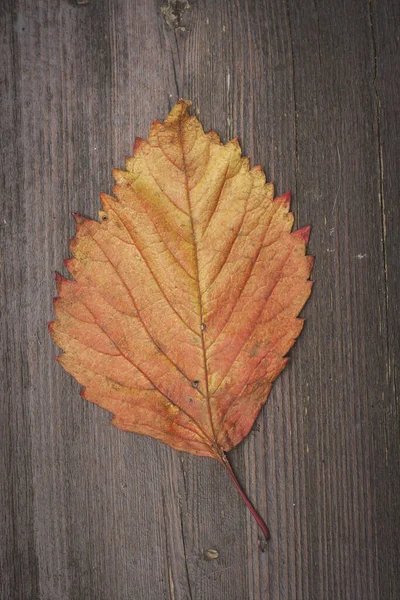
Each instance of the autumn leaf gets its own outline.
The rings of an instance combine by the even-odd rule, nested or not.
[[[312,258],[306,255],[309,227],[291,233],[294,217],[289,211],[290,194],[274,198],[274,191],[260,167],[249,168],[248,158],[243,158],[237,138],[223,145],[215,132],[205,133],[197,118],[188,114],[189,103],[179,100],[165,121],[152,123],[148,141],[136,138],[133,157],[127,159],[126,170],[114,170],[114,197],[103,195],[99,222],[74,214],[77,225],[76,237],[70,243],[72,258],[64,261],[73,281],[57,275],[58,298],[53,301],[57,318],[49,327],[55,342],[64,350],[58,362],[84,386],[82,396],[114,414],[111,423],[122,430],[149,435],[178,450],[214,458],[223,464],[268,538],[268,530],[247,499],[236,480],[225,454],[247,436],[276,379],[289,360],[285,356],[302,330],[303,320],[296,318],[310,295]]]

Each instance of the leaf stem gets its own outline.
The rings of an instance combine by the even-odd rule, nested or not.
[[[268,528],[266,524],[262,518],[255,509],[247,496],[240,485],[236,477],[225,453],[222,453],[221,458],[221,462],[222,462],[241,497],[259,526],[265,537],[268,541],[270,538],[270,533]]]

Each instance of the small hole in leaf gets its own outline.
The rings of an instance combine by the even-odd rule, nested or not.
[[[192,381],[192,386],[193,388],[197,388],[200,382],[198,381],[200,380],[196,380]]]
[[[205,331],[206,327],[206,323],[202,322],[201,325],[201,331]]]
[[[104,222],[108,220],[108,217],[106,215],[102,215],[101,220]]]

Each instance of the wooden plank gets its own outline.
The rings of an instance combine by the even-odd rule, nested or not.
[[[28,357],[29,324],[24,316],[27,308],[27,297],[24,292],[28,266],[26,262],[27,228],[26,220],[27,207],[23,201],[24,183],[21,174],[24,168],[24,148],[20,133],[22,125],[19,99],[21,95],[21,81],[19,77],[22,67],[15,27],[22,27],[22,22],[13,22],[9,12],[1,21],[2,88],[0,95],[2,120],[1,129],[2,150],[1,155],[2,192],[1,197],[1,286],[1,397],[2,413],[0,437],[1,470],[0,483],[0,509],[2,517],[0,556],[0,588],[2,597],[38,597],[39,585],[38,557],[35,546],[34,519],[34,495],[32,455],[31,418],[26,399],[34,380]]]
[[[383,270],[380,209],[378,199],[379,178],[377,160],[376,127],[373,59],[368,11],[360,1],[345,5],[323,3],[307,13],[297,5],[291,4],[296,113],[297,190],[300,198],[309,198],[301,209],[304,218],[313,222],[312,250],[316,246],[314,307],[307,329],[315,347],[310,351],[300,344],[297,395],[305,397],[303,422],[306,457],[305,488],[308,566],[311,571],[308,578],[308,595],[313,598],[379,598],[375,538],[376,508],[373,501],[371,470],[374,460],[371,442],[370,408],[384,390],[385,354],[379,319],[370,319],[371,301],[377,314],[383,319],[385,298],[380,282]],[[305,351],[307,367],[302,366]]]
[[[394,167],[399,138],[397,104],[399,78],[396,74],[398,8],[392,0],[379,3],[330,3],[230,0],[168,3],[163,1],[91,0],[87,3],[16,0],[3,7],[1,19],[2,89],[2,206],[1,219],[2,391],[0,509],[3,515],[0,597],[43,600],[214,599],[396,598],[399,594],[397,577],[399,508],[398,351],[399,294],[398,261],[399,173]],[[253,432],[231,455],[235,471],[271,528],[272,538],[266,546],[223,470],[212,461],[177,453],[151,439],[121,432],[108,425],[108,415],[79,398],[79,387],[54,361],[57,351],[47,335],[46,324],[52,318],[53,270],[61,268],[73,232],[72,209],[96,217],[99,192],[112,190],[111,167],[122,166],[136,136],[145,137],[153,117],[163,118],[178,96],[190,98],[206,129],[215,128],[224,140],[237,135],[254,165],[260,162],[280,193],[292,188],[297,227],[312,224],[311,252],[316,255],[315,291],[305,310],[306,327]],[[218,550],[218,558],[208,561],[206,550]]]
[[[398,93],[398,83],[400,79],[400,67],[398,58],[400,50],[399,36],[396,32],[400,18],[400,8],[398,3],[388,1],[381,4],[370,3],[370,20],[374,59],[374,84],[376,115],[376,131],[377,159],[379,166],[379,191],[378,196],[382,219],[382,234],[383,272],[380,276],[380,285],[384,289],[386,299],[381,332],[386,344],[383,350],[385,358],[385,387],[382,394],[373,401],[371,420],[373,467],[371,474],[371,483],[375,491],[376,521],[376,542],[378,562],[379,590],[382,598],[397,598],[400,594],[400,587],[398,575],[400,566],[400,542],[397,534],[400,511],[400,435],[399,431],[400,347],[399,341],[400,319],[400,293],[399,260],[400,237],[398,225],[400,221],[398,157],[400,153],[400,127]]]

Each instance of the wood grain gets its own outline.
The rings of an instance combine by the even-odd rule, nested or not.
[[[306,599],[393,600],[400,597],[399,568],[400,463],[399,458],[399,183],[399,5],[393,0],[340,2],[256,0],[183,1],[76,0],[5,0],[1,7],[1,314],[2,416],[0,424],[1,600],[245,600]],[[61,269],[74,228],[71,210],[96,217],[99,193],[112,191],[111,168],[122,167],[136,136],[145,137],[153,117],[163,118],[179,96],[191,99],[206,129],[213,128],[226,140],[237,134],[253,164],[261,163],[279,193],[292,189],[296,226],[313,225],[310,250],[316,257],[314,293],[304,312],[307,324],[251,435],[230,454],[236,472],[273,534],[267,546],[219,464],[176,452],[151,439],[119,431],[108,425],[109,415],[79,398],[79,387],[54,361],[57,351],[46,332],[55,293],[54,271]],[[209,560],[206,550],[217,550],[218,558]]]

